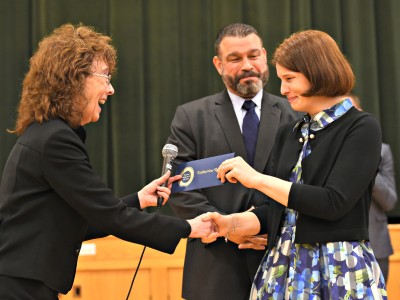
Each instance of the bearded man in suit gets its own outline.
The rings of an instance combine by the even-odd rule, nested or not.
[[[269,74],[267,62],[267,54],[260,36],[256,29],[249,25],[236,23],[225,26],[219,32],[215,45],[216,56],[212,60],[226,87],[222,92],[178,106],[171,125],[171,133],[166,143],[177,145],[179,152],[176,162],[185,162],[233,152],[251,162],[257,171],[267,173],[270,166],[269,159],[278,128],[282,124],[300,117],[293,112],[287,100],[265,92],[263,88],[267,82]],[[238,249],[237,241],[220,239],[212,240],[188,239],[185,258],[182,297],[189,300],[219,300],[223,299],[236,300],[248,299],[253,278],[264,254],[265,237],[248,237],[253,249]],[[183,218],[192,218],[206,212],[217,212],[224,214],[242,212],[267,203],[265,198],[239,184],[227,184],[222,186],[206,188],[194,191],[177,193],[171,196],[169,203],[174,213]],[[259,120],[257,137],[254,156],[246,151],[246,144],[242,135],[243,119],[247,112],[242,106],[247,101],[252,101],[256,104],[254,110]]]

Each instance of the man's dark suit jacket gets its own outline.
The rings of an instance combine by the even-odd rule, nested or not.
[[[15,277],[39,280],[51,288],[62,293],[67,293],[71,288],[75,274],[78,255],[89,224],[98,229],[128,241],[146,245],[161,251],[172,253],[180,240],[190,234],[190,227],[186,220],[141,212],[137,195],[126,196],[122,201],[114,197],[112,192],[92,170],[84,143],[84,131],[82,127],[74,131],[61,119],[54,119],[41,124],[35,123],[31,124],[19,139],[10,154],[3,173],[0,191],[0,274]]]
[[[252,281],[265,251],[245,250],[239,250],[236,244],[230,242],[226,244],[223,239],[219,239],[215,242],[205,245],[198,239],[189,239],[187,245],[184,269],[183,290],[183,298],[191,300],[199,299],[216,300],[226,299],[233,300],[248,299]],[[188,161],[234,152],[236,156],[240,156],[246,159],[246,152],[239,124],[227,91],[181,105],[177,109],[171,125],[171,134],[167,142],[178,146],[178,153],[177,162]],[[247,211],[251,206],[259,206],[257,199],[252,198],[249,190],[240,184],[232,184],[228,183],[221,186],[213,187],[196,191],[176,194],[171,195],[169,203],[175,213],[182,218],[191,218],[206,212],[215,211],[225,214]],[[261,172],[265,172],[278,128],[282,124],[297,118],[286,100],[264,92],[262,102],[258,139],[255,158],[255,169]]]
[[[386,213],[395,207],[397,200],[397,195],[394,172],[393,159],[392,153],[389,145],[384,143],[383,142],[381,152],[381,157],[382,159],[379,168],[379,172],[375,180],[375,184],[372,193],[372,200],[369,215],[369,228],[370,240],[375,256],[379,259],[388,258],[393,252],[388,227],[388,219]]]

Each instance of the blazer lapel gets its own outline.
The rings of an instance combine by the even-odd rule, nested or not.
[[[216,117],[221,126],[224,133],[227,141],[232,152],[234,152],[236,156],[240,156],[246,159],[247,155],[244,143],[238,122],[231,101],[227,92],[226,91],[222,93],[220,98],[216,100],[215,105],[216,105],[215,114]]]
[[[259,129],[256,151],[255,158],[254,168],[259,172],[263,172],[265,168],[271,153],[279,125],[281,112],[280,109],[275,106],[275,102],[271,101],[267,93],[264,92],[262,103],[261,115]]]

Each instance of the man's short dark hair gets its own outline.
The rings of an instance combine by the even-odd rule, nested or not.
[[[260,38],[262,44],[262,39],[260,35],[257,30],[253,27],[249,25],[240,23],[234,23],[225,26],[221,28],[217,36],[217,38],[215,44],[215,52],[218,57],[219,53],[219,50],[220,44],[223,39],[224,38],[229,36],[232,37],[245,37],[251,34],[255,34],[256,35]]]

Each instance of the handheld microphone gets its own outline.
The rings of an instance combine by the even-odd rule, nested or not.
[[[162,156],[164,157],[163,161],[161,177],[163,175],[169,170],[172,172],[172,165],[173,161],[176,157],[178,154],[178,149],[175,145],[171,144],[167,144],[163,147],[162,152]],[[163,201],[163,199],[160,195],[157,199],[157,207],[161,208]],[[164,182],[163,187],[167,186],[168,182],[168,180]]]

